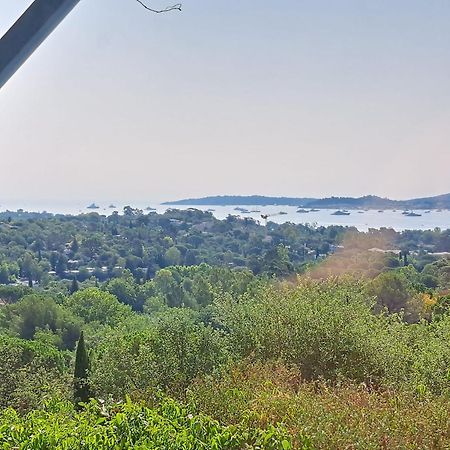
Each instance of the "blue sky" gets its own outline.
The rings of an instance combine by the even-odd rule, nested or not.
[[[450,192],[448,177],[450,161],[450,1],[353,0],[276,1],[184,1],[183,12],[152,16],[132,0],[81,0],[77,8],[0,92],[1,198],[10,200],[113,199],[128,201],[160,200],[218,194],[258,194],[299,196],[362,195],[370,193],[397,198],[415,197]],[[0,34],[4,32],[31,1],[0,0]],[[158,8],[171,3],[156,0],[148,3]]]

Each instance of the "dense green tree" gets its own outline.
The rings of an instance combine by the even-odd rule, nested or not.
[[[34,281],[40,281],[43,273],[42,269],[39,265],[37,261],[35,260],[33,255],[27,252],[19,262],[19,265],[21,270],[22,276],[28,279],[29,286],[32,287]]]
[[[64,304],[68,308],[75,314],[82,318],[87,322],[96,322],[113,326],[131,315],[131,307],[121,304],[115,296],[107,292],[104,292],[97,288],[88,288],[77,292],[71,296],[67,298]]]
[[[390,313],[399,312],[407,307],[408,300],[411,298],[412,294],[411,286],[410,285],[405,277],[395,272],[387,272],[381,274],[370,283],[370,292],[376,299],[378,308],[387,308]]]
[[[25,296],[16,303],[5,306],[0,312],[0,324],[3,329],[7,329],[12,333],[24,339],[33,340],[39,331],[43,331],[51,333],[55,337],[54,344],[60,348],[73,349],[78,338],[82,321],[72,313],[64,306],[57,304],[54,299],[41,295],[34,294]]]
[[[450,295],[446,295],[439,298],[433,309],[433,317],[435,320],[439,320],[445,316],[449,316],[450,318]]]
[[[181,263],[181,254],[180,250],[176,247],[172,246],[165,252],[164,259],[167,266],[171,266],[178,265]]]
[[[44,250],[45,246],[45,244],[42,238],[40,237],[39,237],[30,245],[30,249],[31,249],[37,253],[38,262],[39,261],[41,261],[42,257],[42,251]]]
[[[145,293],[146,289],[135,282],[133,277],[129,271],[125,271],[124,276],[112,280],[107,284],[106,289],[117,298],[120,302],[130,306],[136,311],[142,311],[146,298],[152,295],[154,293],[152,292]]]
[[[142,331],[137,331],[138,325],[133,323],[132,330],[128,333],[111,332],[96,352],[92,365],[91,383],[98,395],[112,394],[119,397],[125,393],[133,391],[150,393],[152,389],[164,389],[181,393],[193,379],[201,374],[210,373],[228,360],[229,354],[227,343],[220,332],[200,322],[197,315],[188,310],[168,309],[159,312],[155,320],[146,324]]]
[[[268,251],[264,257],[264,268],[269,274],[274,275],[281,276],[285,276],[292,272],[293,267],[290,261],[288,250],[284,245],[281,244],[274,248]]]
[[[64,374],[66,366],[63,354],[51,346],[38,342],[27,341],[16,338],[0,335],[0,408],[15,407],[21,412],[26,412],[31,409],[40,407],[50,396],[64,396],[66,392],[66,379]]]
[[[13,285],[5,286],[0,285],[0,299],[7,303],[15,303],[23,297],[33,292],[32,289],[27,286],[22,285],[14,286]]]

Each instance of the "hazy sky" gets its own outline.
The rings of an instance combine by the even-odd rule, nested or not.
[[[370,193],[398,198],[450,193],[450,0],[208,0],[185,0],[182,13],[153,16],[132,0],[81,0],[77,8],[0,92],[0,201],[77,199],[82,200],[153,201],[218,194],[259,194],[296,196],[361,195]],[[0,0],[0,34],[4,33],[32,0]],[[151,4],[158,8],[169,3],[153,0]]]

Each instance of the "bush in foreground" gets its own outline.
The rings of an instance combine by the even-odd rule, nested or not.
[[[122,404],[117,404],[107,408],[99,403],[92,401],[84,411],[77,413],[69,403],[56,403],[47,406],[45,410],[33,412],[22,418],[13,410],[9,409],[0,414],[0,447],[5,450],[19,449],[60,450],[74,450],[145,449],[190,450],[209,449],[213,450],[228,449],[261,448],[271,450],[288,450],[293,448],[290,439],[282,428],[270,426],[264,429],[249,428],[243,424],[224,426],[215,420],[203,415],[194,415],[174,401],[166,398],[157,408],[148,408],[128,401]],[[309,449],[306,441],[302,448]]]
[[[297,370],[276,362],[268,363],[241,363],[218,375],[206,377],[193,383],[188,393],[188,401],[194,411],[201,411],[225,424],[237,424],[245,420],[249,427],[264,428],[270,424],[283,423],[293,442],[293,448],[303,448],[302,436],[308,436],[311,448],[319,450],[340,450],[344,449],[363,450],[443,449],[450,448],[450,398],[444,395],[418,397],[404,392],[371,390],[367,385],[347,382],[335,385],[321,381],[305,381]]]
[[[450,383],[450,316],[433,323],[423,322],[411,325],[405,324],[398,315],[373,314],[373,299],[368,295],[365,284],[352,281],[330,279],[319,283],[301,279],[295,286],[287,284],[265,286],[256,293],[245,294],[237,299],[225,294],[216,301],[216,319],[226,331],[237,360],[244,358],[251,358],[256,361],[278,360],[297,368],[305,379],[336,382],[344,380],[370,385],[374,389],[396,389],[414,391],[424,391],[438,395],[449,392]]]

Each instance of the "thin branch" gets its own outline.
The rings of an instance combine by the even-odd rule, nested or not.
[[[147,10],[157,14],[164,13],[176,10],[181,11],[182,9],[182,5],[181,3],[177,4],[174,5],[161,10],[157,10],[153,9],[146,5],[143,1],[139,0],[135,0],[142,6]]]

